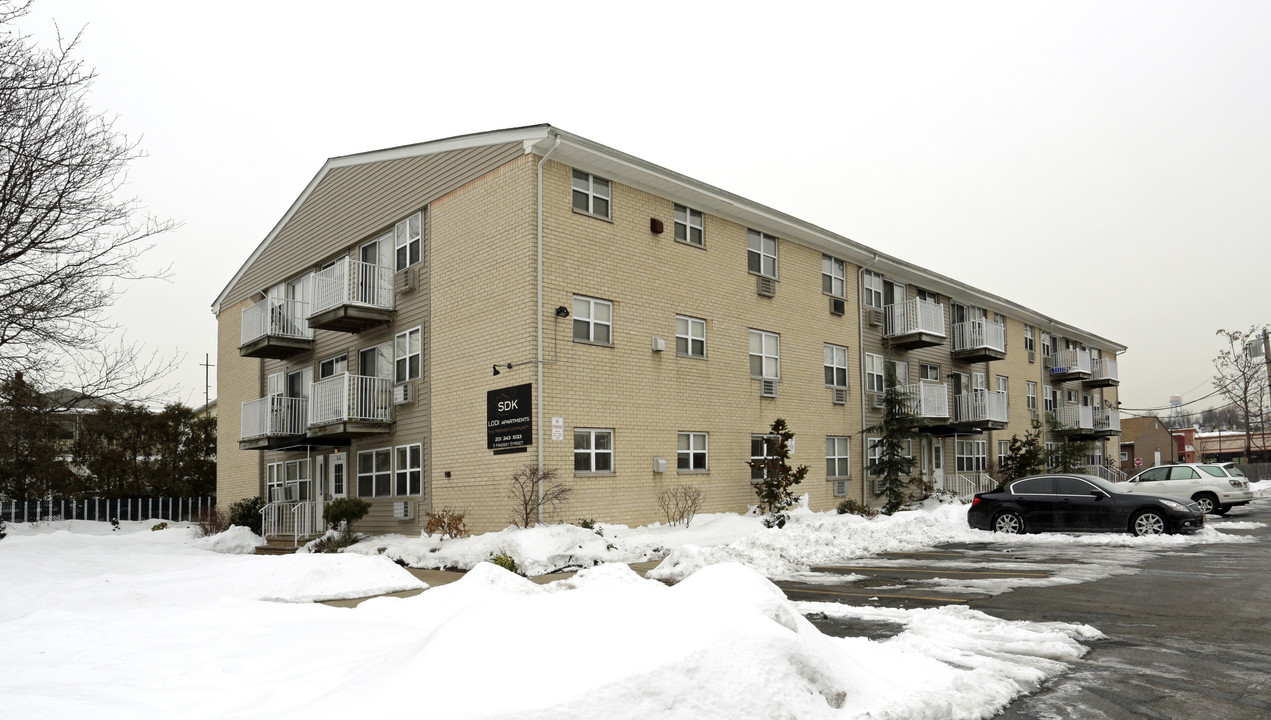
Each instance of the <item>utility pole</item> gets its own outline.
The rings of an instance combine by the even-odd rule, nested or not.
[[[216,365],[210,364],[210,357],[208,353],[205,353],[205,363],[199,364],[205,368],[205,400],[204,411],[205,415],[209,412],[210,398],[210,369]]]

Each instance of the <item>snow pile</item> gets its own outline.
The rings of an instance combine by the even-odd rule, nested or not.
[[[1251,489],[1254,494],[1255,498],[1262,497],[1271,497],[1271,478],[1249,483]]]
[[[250,529],[240,526],[232,526],[227,530],[218,534],[201,538],[196,538],[192,545],[215,552],[235,554],[253,554],[256,547],[267,544],[265,539],[252,533]]]

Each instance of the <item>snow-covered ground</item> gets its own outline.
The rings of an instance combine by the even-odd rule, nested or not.
[[[61,522],[12,526],[0,546],[0,696],[6,718],[279,718],[413,713],[455,718],[711,717],[988,718],[1014,697],[1033,690],[1086,651],[1081,641],[1099,637],[1097,629],[1078,624],[1008,622],[962,607],[909,610],[791,602],[763,574],[801,573],[812,565],[947,542],[1043,543],[1080,549],[1093,544],[1146,553],[1188,543],[1242,541],[1214,526],[1194,536],[1141,539],[1107,535],[1006,538],[965,528],[965,506],[936,504],[876,520],[801,511],[784,530],[765,530],[756,517],[701,515],[690,528],[602,526],[603,535],[569,525],[505,531],[463,540],[375,538],[342,555],[250,556],[259,540],[241,529],[195,541],[185,525],[152,532],[148,523]],[[389,556],[421,565],[472,567],[461,580],[408,598],[378,597],[351,609],[311,603],[313,599],[358,597],[424,586]],[[801,615],[809,613],[898,624],[904,630],[885,640],[827,637]],[[506,552],[537,573],[569,565],[585,568],[571,578],[541,586],[482,561],[490,552]],[[640,577],[621,564],[593,563],[665,557],[656,574],[681,579],[674,587]]]

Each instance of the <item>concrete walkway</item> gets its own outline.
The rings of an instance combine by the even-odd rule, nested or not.
[[[406,568],[412,575],[426,583],[430,588],[454,582],[463,577],[465,573],[460,571]],[[540,584],[545,584],[572,577],[575,572],[564,572],[530,577],[531,581]],[[648,571],[659,565],[660,560],[629,564],[630,568],[642,577],[646,577]],[[352,599],[319,601],[323,604],[338,607],[355,607],[370,597]],[[411,597],[425,591],[419,589],[384,594],[371,597]]]

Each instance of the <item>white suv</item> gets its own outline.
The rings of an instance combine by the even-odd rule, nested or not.
[[[1192,499],[1207,514],[1225,515],[1233,506],[1249,504],[1253,497],[1248,481],[1233,463],[1221,464],[1183,464],[1163,465],[1147,469],[1125,481],[1126,491],[1173,495]]]

